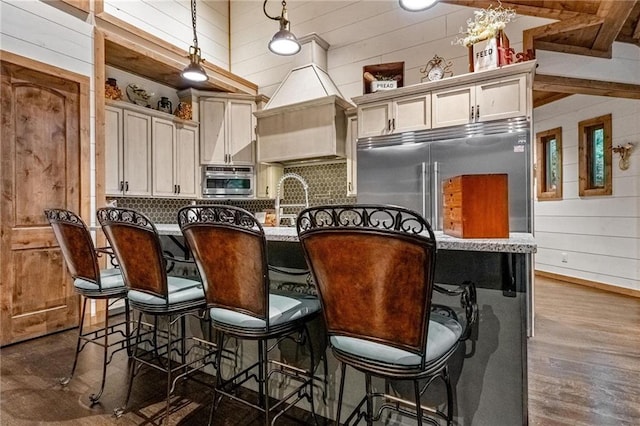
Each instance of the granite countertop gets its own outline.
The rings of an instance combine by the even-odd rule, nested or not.
[[[435,232],[438,249],[449,250],[481,251],[492,252],[525,253],[536,253],[537,247],[533,235],[529,233],[510,233],[510,238],[500,239],[463,239],[454,237],[447,235],[440,231]],[[267,240],[271,241],[294,242],[298,241],[297,231],[295,227],[263,227]],[[157,224],[156,227],[161,235],[172,235],[177,236],[182,235],[180,230],[177,224]]]

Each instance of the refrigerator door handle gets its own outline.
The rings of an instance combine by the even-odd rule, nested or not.
[[[433,166],[433,210],[432,214],[433,218],[432,227],[435,230],[439,230],[439,201],[440,191],[438,187],[439,185],[439,177],[438,179],[439,171],[439,165],[437,161],[433,161]]]
[[[422,161],[421,165],[422,169],[421,168],[422,188],[422,216],[424,217],[426,214],[426,208],[427,186],[427,181],[426,183],[427,175],[427,163]]]

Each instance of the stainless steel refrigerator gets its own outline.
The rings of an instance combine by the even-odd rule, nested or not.
[[[529,123],[523,119],[511,120],[462,126],[440,130],[433,130],[359,139],[357,149],[358,203],[376,203],[400,205],[422,213],[435,229],[442,230],[442,181],[450,177],[466,174],[504,173],[508,174],[510,232],[532,232],[531,166],[531,149]]]

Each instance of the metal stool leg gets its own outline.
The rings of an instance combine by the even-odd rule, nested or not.
[[[367,409],[366,417],[366,421],[368,426],[373,426],[373,391],[371,379],[371,375],[366,373],[365,372],[366,394],[367,392],[366,399],[366,411]]]
[[[90,397],[91,405],[96,404],[101,396],[104,390],[106,379],[106,374],[108,362],[109,342],[108,344],[109,328],[109,312],[108,314],[109,299],[106,299],[105,313],[104,324],[104,336],[103,359],[102,378],[100,390],[97,394],[91,394]]]
[[[77,366],[78,357],[81,350],[81,346],[83,333],[84,321],[85,317],[86,307],[88,300],[86,297],[83,297],[83,304],[80,321],[76,348],[73,365],[69,376],[61,379],[59,383],[63,386],[68,385],[74,374]]]
[[[340,382],[338,400],[338,404],[336,418],[336,425],[339,426],[340,424],[340,417],[343,399],[344,387],[346,369],[346,365],[344,362],[340,362],[341,372],[341,378]]]
[[[268,343],[267,339],[263,339],[260,341],[259,360],[260,364],[259,369],[259,374],[261,383],[260,388],[264,390],[260,393],[263,395],[263,406],[265,410],[265,426],[270,426],[269,415],[269,401],[268,378]]]
[[[415,400],[416,406],[417,422],[418,426],[422,426],[423,423],[422,414],[421,398],[419,386],[417,379],[413,381],[414,386]]]

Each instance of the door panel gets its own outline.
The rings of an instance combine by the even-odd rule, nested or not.
[[[80,88],[78,83],[2,61],[2,134],[0,152],[0,173],[2,181],[2,196],[0,200],[0,316],[0,346],[75,326],[78,322],[78,297],[74,292],[72,282],[67,272],[54,236],[43,212],[46,207],[61,207],[76,211],[80,209],[80,138],[79,117]]]

